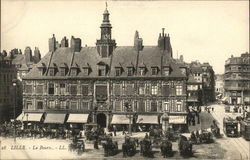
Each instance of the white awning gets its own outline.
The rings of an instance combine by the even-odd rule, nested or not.
[[[142,124],[158,124],[158,115],[138,115],[137,123]]]
[[[43,113],[24,113],[26,114],[22,113],[15,119],[21,121],[27,121],[25,122],[29,121],[40,122],[42,117]]]
[[[57,123],[62,124],[63,124],[65,120],[66,114],[56,114],[48,113],[46,116],[44,123],[54,123],[59,124]]]
[[[25,114],[22,120],[25,121],[29,121],[40,122],[42,117],[43,113],[25,113]]]
[[[186,116],[169,116],[169,123],[172,124],[186,124]]]
[[[113,115],[112,119],[111,124],[129,124],[129,117],[128,117],[125,115]]]
[[[24,113],[21,113],[16,119],[16,120],[23,121],[24,115]]]
[[[87,123],[88,117],[89,114],[69,114],[69,116],[67,122],[68,123]]]

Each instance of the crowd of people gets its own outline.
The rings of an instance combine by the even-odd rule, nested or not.
[[[32,138],[60,138],[65,139],[67,138],[78,137],[78,138],[82,137],[82,131],[74,129],[70,129],[65,127],[52,128],[49,126],[37,125],[27,124],[23,125],[20,121],[16,121],[12,122],[6,122],[2,124],[0,124],[0,136],[5,137],[19,137],[23,138],[27,137]]]

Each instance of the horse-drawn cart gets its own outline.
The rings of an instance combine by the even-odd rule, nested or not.
[[[192,149],[192,144],[190,140],[187,139],[189,138],[185,137],[187,136],[181,135],[179,140],[178,147],[181,155],[184,156],[189,156],[193,154]]]
[[[122,148],[123,154],[124,157],[131,156],[132,156],[136,153],[137,139],[133,138],[126,138],[125,141],[126,142],[122,144]]]
[[[69,151],[77,151],[75,152],[79,155],[83,153],[85,149],[85,145],[84,140],[80,139],[74,139],[73,138],[72,143],[69,144]]]

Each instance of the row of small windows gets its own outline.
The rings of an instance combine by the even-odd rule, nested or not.
[[[50,69],[49,67],[48,74],[50,76],[55,76],[59,71],[59,75],[62,76],[70,75],[71,76],[76,76],[80,73],[80,69],[76,67],[70,69],[70,70],[66,68],[60,68],[59,70],[55,67],[51,67]],[[98,76],[106,76],[109,70],[107,65],[99,65],[98,68]],[[121,76],[125,71],[122,67],[115,67],[115,76]],[[136,73],[136,71],[134,67],[127,67],[127,76],[134,76]],[[147,68],[145,67],[139,67],[138,74],[141,76],[145,75],[148,71],[149,72]],[[82,70],[83,75],[88,76],[92,71],[93,70],[89,67],[84,67]],[[160,70],[158,67],[151,67],[151,75],[158,75],[158,74]],[[163,75],[168,76],[169,76],[170,72],[171,71],[169,67],[164,67],[163,70]],[[45,73],[45,69],[43,68],[39,68],[41,75],[42,75]]]
[[[67,88],[66,85],[63,83],[59,84],[59,86],[55,87],[55,84],[51,83],[48,86],[48,94],[50,95],[59,94],[64,95],[66,94],[77,95],[78,91],[77,89],[77,85],[69,85]],[[35,88],[35,92],[38,94],[43,94],[44,92],[44,85],[37,85]],[[81,94],[83,95],[87,95],[89,94],[89,90],[88,85],[82,85],[81,88]],[[34,92],[32,92],[32,85],[25,85],[24,88],[25,93],[26,93],[30,94]]]
[[[90,106],[90,102],[86,101],[80,102],[82,103],[77,103],[77,101],[52,101],[52,100],[47,102],[47,105],[45,105],[44,101],[38,101],[37,100],[36,105],[31,102],[33,101],[27,101],[26,104],[26,109],[30,110],[43,109],[60,110],[69,110],[67,109],[76,110],[87,111],[91,109]]]
[[[174,95],[183,95],[183,90],[184,90],[182,85],[178,85],[174,86],[168,85],[158,86],[157,84],[153,84],[149,85],[141,84],[137,87],[136,87],[132,84],[128,84],[124,86],[120,84],[115,84],[113,85],[113,89],[112,91],[113,95],[123,95],[121,94],[129,95],[133,95],[137,93],[140,95],[150,94],[155,95],[161,94],[165,96]],[[58,94],[63,95],[67,94],[76,95],[80,93],[83,95],[88,95],[89,93],[89,89],[88,85],[81,85],[81,89],[82,90],[78,91],[80,89],[78,85],[74,84],[68,85],[68,87],[63,83],[57,85],[56,84],[57,88],[54,83],[50,83],[48,86],[48,94],[51,95]],[[107,86],[96,86],[96,94],[102,93],[100,94],[104,95],[107,95]],[[44,85],[37,85],[34,90],[38,94],[43,94],[44,92]],[[32,85],[25,85],[24,88],[25,93],[32,94]]]
[[[225,87],[244,87],[249,88],[250,87],[250,83],[247,81],[245,82],[238,82],[240,83],[234,82],[225,82]]]
[[[235,71],[246,71],[250,70],[250,67],[248,66],[228,66],[230,67],[226,67],[227,72],[228,70]]]
[[[134,67],[127,67],[127,76],[134,76],[136,73],[136,71]],[[146,75],[147,72],[149,72],[147,68],[145,67],[139,67],[138,73],[141,77],[142,76]],[[124,71],[122,67],[115,67],[115,76],[121,76]],[[158,67],[151,67],[151,75],[158,75],[158,74],[160,70]],[[163,70],[163,75],[168,76],[169,76],[170,72],[170,68],[168,67],[164,67]]]
[[[87,101],[82,101],[84,102],[79,103],[76,101],[48,101],[46,106],[44,102],[45,101],[38,101],[37,100],[36,105],[33,105],[32,101],[27,101],[25,107],[26,109],[31,110],[41,109],[62,110],[77,110],[86,111],[91,110],[91,103]],[[175,105],[170,105],[170,101],[163,102],[163,104],[156,101],[133,101],[132,104],[133,111],[140,112],[155,112],[160,111],[183,112],[184,110],[181,100],[180,102],[176,101]],[[116,111],[125,111],[125,109],[123,101],[114,101],[113,104],[113,110]]]
[[[131,104],[132,107],[134,112],[157,112],[161,111],[176,112],[181,112],[185,111],[182,109],[184,109],[181,101],[174,102],[173,101],[171,106],[170,103],[172,101],[167,101],[162,103],[155,101],[135,101],[131,102]],[[124,106],[124,102],[122,101],[114,101],[113,104],[113,110],[118,112],[120,111],[124,111],[126,110]]]
[[[250,77],[250,73],[234,73],[230,74],[225,74],[225,78],[249,78]]]

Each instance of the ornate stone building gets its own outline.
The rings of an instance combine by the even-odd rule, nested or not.
[[[250,104],[250,54],[246,52],[240,55],[242,56],[238,57],[233,57],[233,56],[227,60],[226,61],[225,66],[224,83],[225,95],[229,104]]]
[[[172,57],[172,50],[169,35],[164,33],[164,29],[159,35],[157,46],[143,46],[143,40],[139,37],[139,33],[136,31],[134,39],[134,46],[117,46],[116,41],[112,38],[111,25],[109,19],[109,13],[107,9],[103,12],[103,21],[101,25],[101,32],[100,39],[96,41],[96,46],[92,47],[82,47],[82,42],[80,38],[71,37],[70,46],[67,38],[65,37],[61,40],[61,44],[58,43],[55,36],[49,39],[49,51],[44,57],[23,79],[24,90],[23,95],[23,106],[24,118],[36,114],[38,118],[34,118],[34,121],[40,121],[44,114],[44,123],[59,123],[70,122],[78,123],[95,122],[103,127],[107,127],[111,124],[128,124],[128,116],[127,107],[131,106],[133,117],[133,123],[141,123],[158,124],[161,122],[160,117],[166,111],[169,117],[169,123],[173,128],[186,127],[186,82],[187,78],[186,73],[186,68],[175,63]],[[76,117],[82,117],[81,119]]]

